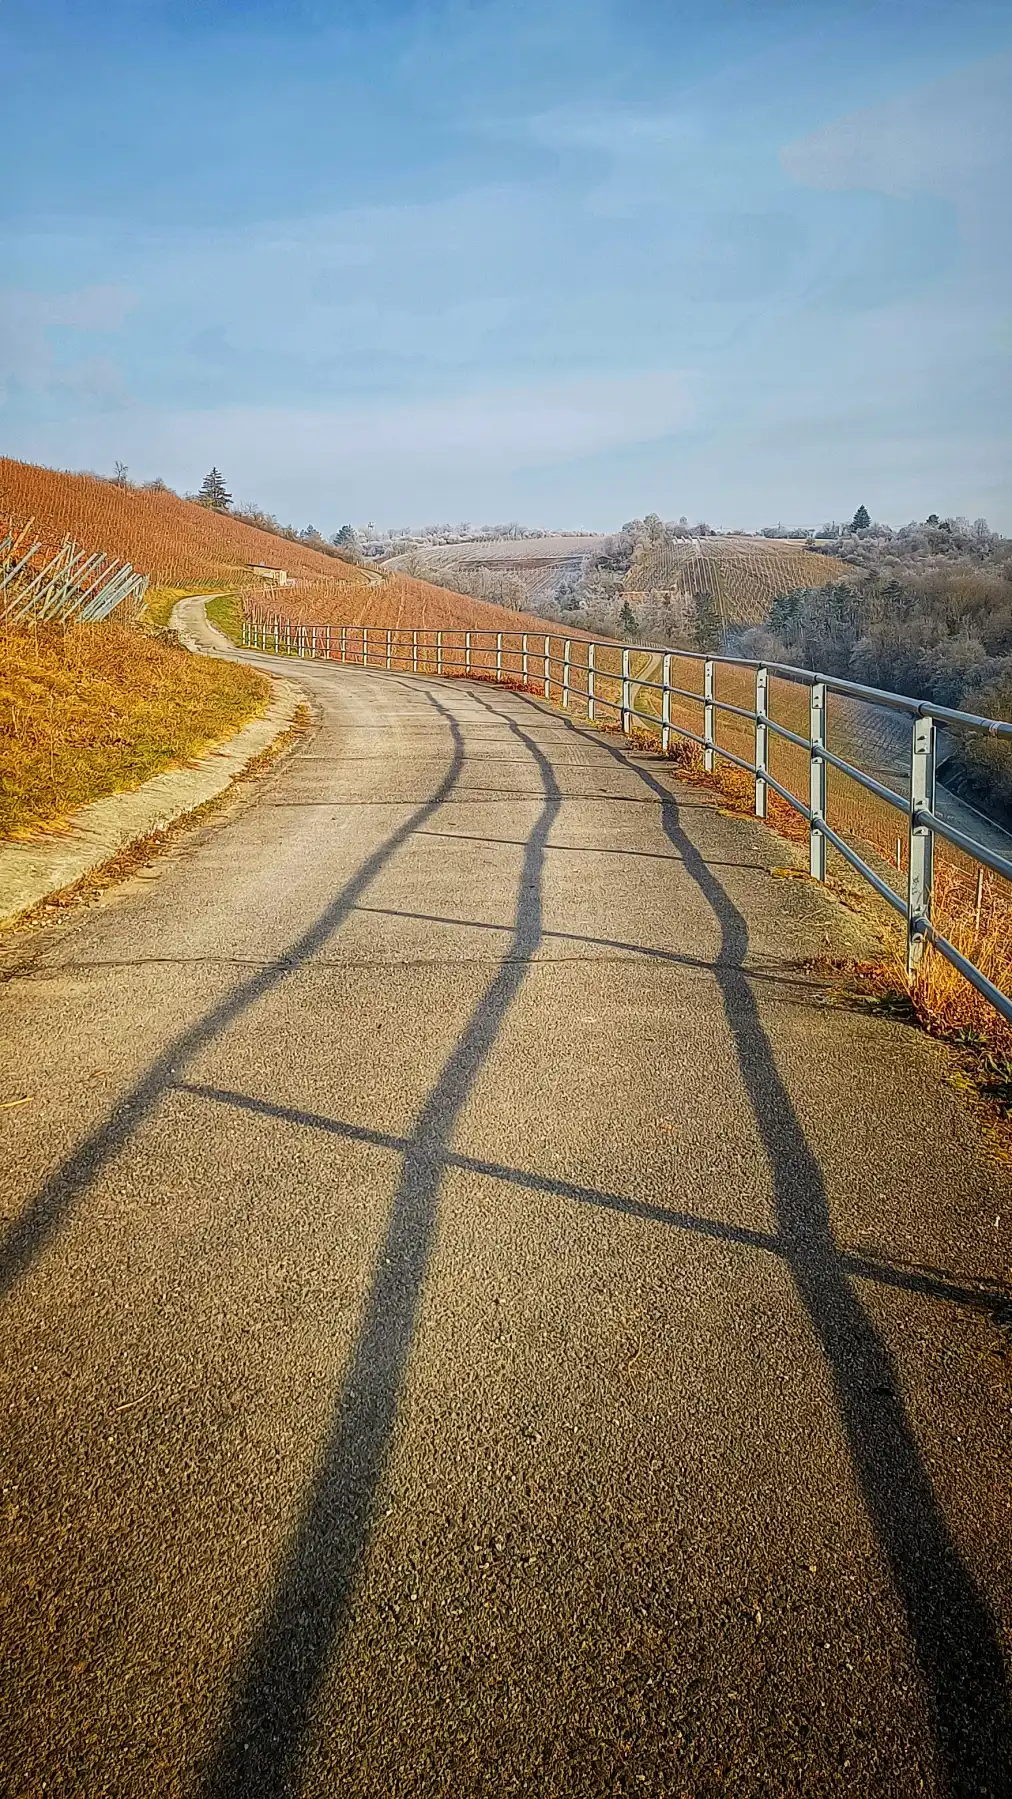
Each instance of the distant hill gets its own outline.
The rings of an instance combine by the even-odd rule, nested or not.
[[[604,541],[602,535],[558,532],[530,538],[479,539],[447,545],[423,546],[388,559],[383,568],[410,573],[466,591],[494,603],[536,611],[552,602],[565,582],[577,579],[587,559]]]
[[[793,589],[855,578],[860,571],[834,557],[818,554],[797,541],[726,535],[675,537],[670,528],[650,539],[642,526],[633,525],[614,535],[557,533],[525,540],[499,539],[423,547],[388,560],[383,567],[440,582],[495,604],[610,632],[618,628],[618,613],[624,598],[649,633],[692,635],[701,603],[712,607],[722,627],[757,624],[766,617],[772,599]]]
[[[861,571],[835,557],[814,552],[798,541],[730,535],[713,535],[643,543],[636,552],[624,583],[624,591],[635,611],[638,602],[667,601],[673,622],[690,626],[700,597],[710,596],[716,607],[722,627],[756,625],[764,621],[774,598],[798,588],[809,588],[858,577]]]

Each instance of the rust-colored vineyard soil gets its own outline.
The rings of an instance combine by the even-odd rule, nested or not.
[[[25,523],[34,520],[34,535],[55,551],[66,537],[127,560],[156,586],[205,585],[218,581],[231,585],[251,583],[255,564],[282,569],[293,579],[365,586],[363,571],[297,542],[275,536],[167,492],[140,490],[85,475],[68,474],[0,457],[0,513]]]
[[[542,637],[546,629],[545,620],[443,588],[419,578],[401,573],[390,573],[372,585],[352,587],[345,583],[298,585],[259,595],[254,605],[258,615],[284,618],[311,625],[365,626],[370,630],[425,630],[508,632],[515,634],[526,631]],[[582,639],[583,633],[572,631],[573,639]]]
[[[130,561],[136,569],[152,577],[151,617],[163,624],[178,594],[192,589],[241,591],[262,611],[309,623],[472,630],[539,629],[538,620],[401,573],[386,574],[348,564],[301,544],[257,530],[226,514],[216,513],[168,493],[133,489],[85,475],[74,475],[0,458],[0,513],[24,522],[34,519],[34,535],[55,549],[68,536]],[[265,583],[253,573],[256,565],[283,569],[290,579],[282,588]]]

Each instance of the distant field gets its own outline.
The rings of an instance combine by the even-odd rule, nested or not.
[[[725,625],[760,623],[777,595],[799,586],[816,586],[857,576],[858,571],[835,558],[820,555],[795,542],[727,535],[643,546],[624,584],[631,603],[661,596],[674,602],[673,611],[689,624],[694,614],[696,595],[710,594]],[[602,544],[602,536],[553,534],[537,539],[496,539],[463,544],[434,546],[406,553],[384,564],[385,569],[422,572],[436,582],[444,575],[483,570],[494,576],[512,575],[520,582],[528,606],[535,610],[553,599],[564,575],[580,575],[587,557]]]
[[[586,557],[603,542],[601,535],[554,533],[539,538],[527,539],[491,539],[453,545],[432,546],[390,559],[383,567],[387,569],[413,571],[438,582],[441,573],[451,578],[454,570],[464,573],[482,569],[492,576],[512,576],[519,584],[528,605],[535,609],[553,599],[564,576],[580,574]]]
[[[798,587],[823,585],[836,581],[857,578],[861,571],[835,558],[811,551],[797,542],[729,535],[687,539],[642,548],[624,584],[630,601],[665,595],[681,602],[687,619],[692,613],[697,595],[710,594],[725,626],[761,624],[774,597]]]
[[[383,566],[393,569],[402,568],[404,564],[423,560],[434,575],[440,568],[459,567],[481,567],[496,570],[515,569],[522,571],[554,566],[590,554],[602,541],[601,534],[582,534],[553,533],[537,538],[521,539],[501,538],[427,547],[392,558]]]

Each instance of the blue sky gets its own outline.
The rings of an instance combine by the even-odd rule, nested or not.
[[[0,211],[0,453],[110,472],[115,459],[187,490],[216,462],[235,494],[302,524],[520,518],[535,524],[599,528],[651,510],[745,528],[850,515],[859,502],[894,523],[932,511],[982,514],[1012,533],[1012,230],[1012,5],[916,0],[707,0],[329,0],[6,0],[1,10]]]

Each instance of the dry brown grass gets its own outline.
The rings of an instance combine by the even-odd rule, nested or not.
[[[976,875],[968,868],[942,859],[935,872],[933,923],[960,953],[1006,994],[1012,994],[1012,894],[1008,883],[986,872],[982,878],[978,910]],[[1012,1029],[1001,1020],[983,997],[975,991],[939,952],[928,948],[916,972],[911,991],[912,1002],[924,1022],[944,1035],[979,1044],[1001,1057],[1012,1058]]]
[[[155,773],[192,759],[209,745],[227,737],[267,705],[270,684],[258,673],[240,665],[197,657],[110,619],[97,625],[0,630],[0,839],[21,836],[57,821],[76,808],[113,791],[134,788]]]

